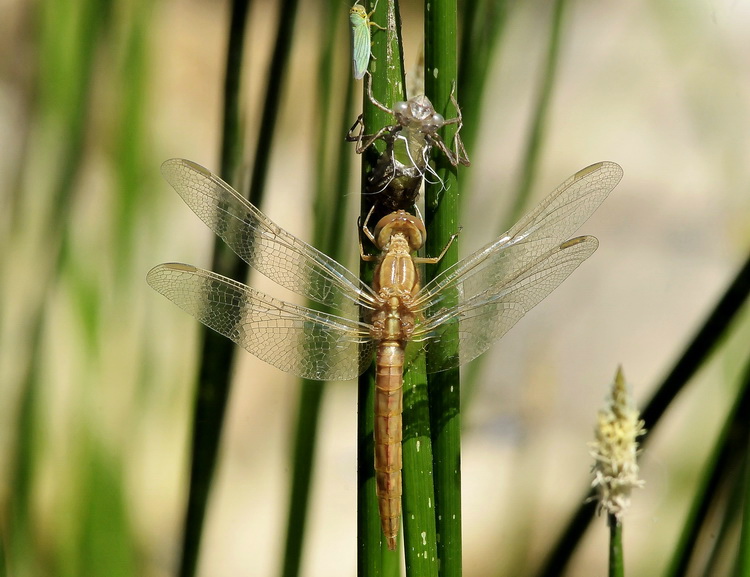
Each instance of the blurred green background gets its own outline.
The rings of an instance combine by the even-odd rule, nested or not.
[[[171,575],[176,566],[187,483],[187,460],[198,324],[147,287],[144,274],[157,262],[180,261],[209,266],[212,235],[158,176],[159,164],[169,157],[185,157],[218,171],[228,4],[202,1],[3,0],[0,4],[0,516],[3,575]],[[582,495],[591,463],[586,444],[618,362],[640,401],[647,398],[730,280],[750,245],[750,50],[750,4],[728,1],[675,1],[569,3],[564,16],[558,69],[533,191],[534,203],[577,170],[599,160],[616,160],[625,170],[624,180],[582,230],[601,239],[599,252],[487,354],[464,419],[463,466],[465,576],[515,574],[535,568]],[[271,575],[279,572],[289,480],[290,431],[298,388],[296,380],[244,353],[237,368],[216,488],[211,496],[200,575]],[[490,69],[482,110],[463,109],[464,119],[478,129],[470,169],[463,171],[462,254],[467,254],[500,234],[516,188],[551,24],[548,2],[506,3],[507,17]],[[642,459],[646,488],[636,494],[624,536],[629,569],[633,575],[659,575],[667,562],[699,470],[729,404],[750,331],[746,312],[742,324],[674,406]],[[320,44],[319,1],[309,0],[299,8],[263,211],[302,239],[310,239],[316,135],[315,64],[311,47]],[[356,386],[338,382],[327,388],[303,575],[338,576],[355,572]],[[243,109],[245,127],[256,127],[277,10],[276,2],[254,2],[248,23]],[[603,519],[589,533],[569,575],[604,574],[607,536]],[[414,68],[421,39],[421,4],[402,3],[407,73]],[[340,2],[340,83],[349,82],[348,3]],[[357,267],[355,235],[358,173],[351,174],[350,268]],[[258,276],[252,286],[276,295],[273,284]],[[245,176],[253,161],[244,157]]]

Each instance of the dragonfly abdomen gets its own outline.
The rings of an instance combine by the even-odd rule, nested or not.
[[[380,343],[377,350],[376,369],[375,413],[374,435],[375,439],[375,465],[377,494],[382,528],[389,550],[395,550],[401,514],[402,425],[403,374],[404,356],[403,342],[387,340]]]

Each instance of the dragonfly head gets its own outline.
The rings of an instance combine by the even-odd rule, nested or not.
[[[423,222],[415,216],[403,210],[398,210],[383,217],[377,224],[374,231],[374,235],[377,241],[377,245],[381,250],[388,246],[392,237],[396,234],[402,234],[407,240],[411,251],[418,251],[423,245],[426,238],[426,231]]]

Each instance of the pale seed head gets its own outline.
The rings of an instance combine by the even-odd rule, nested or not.
[[[595,431],[595,440],[589,444],[590,452],[594,459],[592,488],[597,489],[600,513],[603,510],[612,515],[620,522],[625,511],[629,508],[631,489],[643,487],[644,482],[638,478],[639,468],[637,463],[638,447],[637,438],[645,433],[644,424],[628,390],[621,368],[618,367],[611,393],[604,410],[599,411]]]

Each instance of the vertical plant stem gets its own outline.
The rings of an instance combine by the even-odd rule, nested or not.
[[[358,445],[358,571],[359,577],[398,575],[399,569],[397,551],[387,551],[381,529],[375,487],[373,431],[374,423],[374,390],[375,380],[374,365],[359,378]],[[372,88],[374,97],[387,106],[392,106],[394,101],[403,99],[404,82],[398,4],[395,0],[381,0],[370,20],[386,27],[385,31],[373,29],[372,53],[375,59],[370,63]],[[392,116],[372,105],[365,90],[363,94],[363,112],[366,132],[373,133],[392,122]],[[362,178],[362,189],[364,193],[366,173],[374,167],[377,155],[363,153]],[[373,264],[363,261],[360,265],[360,278],[367,284],[372,284]],[[363,194],[360,209],[361,217],[364,222],[372,202],[372,197]],[[365,4],[368,14],[373,8],[373,1]],[[365,252],[372,254],[375,247],[365,246]]]
[[[463,5],[463,25],[461,40],[458,92],[461,94],[461,105],[467,113],[461,135],[467,150],[473,150],[479,125],[478,119],[482,117],[483,104],[491,61],[497,50],[509,10],[508,0],[466,0]]]
[[[307,514],[311,480],[315,471],[314,450],[316,443],[321,403],[325,387],[322,383],[304,380],[301,385],[296,423],[290,480],[291,482],[284,554],[282,558],[282,567],[281,576],[286,577],[296,577],[299,573],[302,556],[302,550],[307,524]]]
[[[321,38],[323,43],[318,66],[318,102],[316,184],[314,208],[315,222],[314,245],[333,258],[341,262],[348,244],[340,241],[346,228],[347,187],[350,165],[349,147],[342,137],[349,125],[352,105],[352,83],[334,82],[334,50],[342,48],[341,35],[336,35],[336,28],[340,23],[337,16],[340,11],[339,3],[335,0],[325,3],[321,16]],[[316,381],[303,380],[300,393],[291,471],[291,484],[285,548],[282,560],[282,576],[296,577],[299,573],[307,524],[311,483],[315,469],[314,453],[317,439],[318,425],[325,385]],[[334,108],[334,89],[345,85],[344,107]]]
[[[361,375],[358,382],[358,437],[357,452],[358,456],[357,473],[358,479],[357,512],[358,542],[357,559],[357,577],[378,577],[383,574],[381,568],[382,564],[381,551],[382,532],[379,517],[374,470],[374,372],[370,369]]]
[[[243,141],[241,131],[241,110],[240,105],[242,68],[245,40],[245,35],[247,16],[250,6],[250,0],[232,0],[231,9],[223,94],[222,140],[221,144],[220,175],[228,182],[235,182],[241,161],[243,149]]]
[[[460,444],[460,382],[458,369],[431,374],[428,381],[429,385],[431,432],[433,444],[435,507],[440,574],[447,577],[459,577],[462,572]],[[435,0],[425,5],[425,79],[426,91],[436,109],[447,118],[453,118],[457,113],[449,103],[449,95],[457,80],[457,8],[455,0]],[[427,184],[425,198],[426,227],[428,233],[426,251],[431,256],[438,255],[450,240],[452,234],[458,231],[459,184],[456,171],[442,155],[434,154],[433,160],[444,186]],[[443,341],[431,345],[427,356],[428,371],[433,358],[443,358],[457,355],[457,325],[452,332],[446,331]],[[427,267],[427,281],[458,261],[458,242],[454,242],[439,264]],[[456,125],[449,125],[444,135],[445,141],[451,144]],[[447,295],[441,305],[447,307],[457,302],[457,294]]]
[[[294,38],[293,32],[298,10],[299,0],[282,0],[280,7],[274,47],[267,77],[267,88],[261,115],[261,122],[256,139],[255,160],[251,177],[248,196],[251,203],[257,206],[261,205],[264,192],[271,152],[275,136],[279,107],[281,100],[281,90]]]
[[[434,487],[432,469],[433,464],[432,445],[430,436],[429,407],[425,361],[425,357],[423,353],[409,365],[404,378],[404,393],[403,482],[404,486],[403,509],[406,575],[418,577],[437,577],[439,568],[438,561]]]
[[[562,25],[566,0],[555,0],[553,9],[547,53],[541,84],[536,102],[521,169],[521,176],[513,207],[502,230],[506,230],[522,216],[528,201],[537,171],[550,103],[554,88],[559,58]]]
[[[613,514],[608,514],[609,538],[609,562],[608,573],[609,577],[624,577],[624,566],[622,542],[622,525]]]
[[[196,572],[202,537],[206,508],[215,471],[221,434],[230,388],[232,369],[236,350],[232,342],[215,332],[202,328],[203,341],[197,393],[194,403],[191,448],[190,482],[187,508],[185,516],[180,563],[178,573],[179,577],[193,577]],[[231,7],[224,88],[224,101],[221,161],[221,175],[228,183],[236,185],[236,173],[241,151],[239,96],[245,30],[249,0],[233,0]],[[215,272],[234,278],[243,278],[247,271],[239,259],[224,243],[216,242],[214,246],[213,263],[212,267]]]

